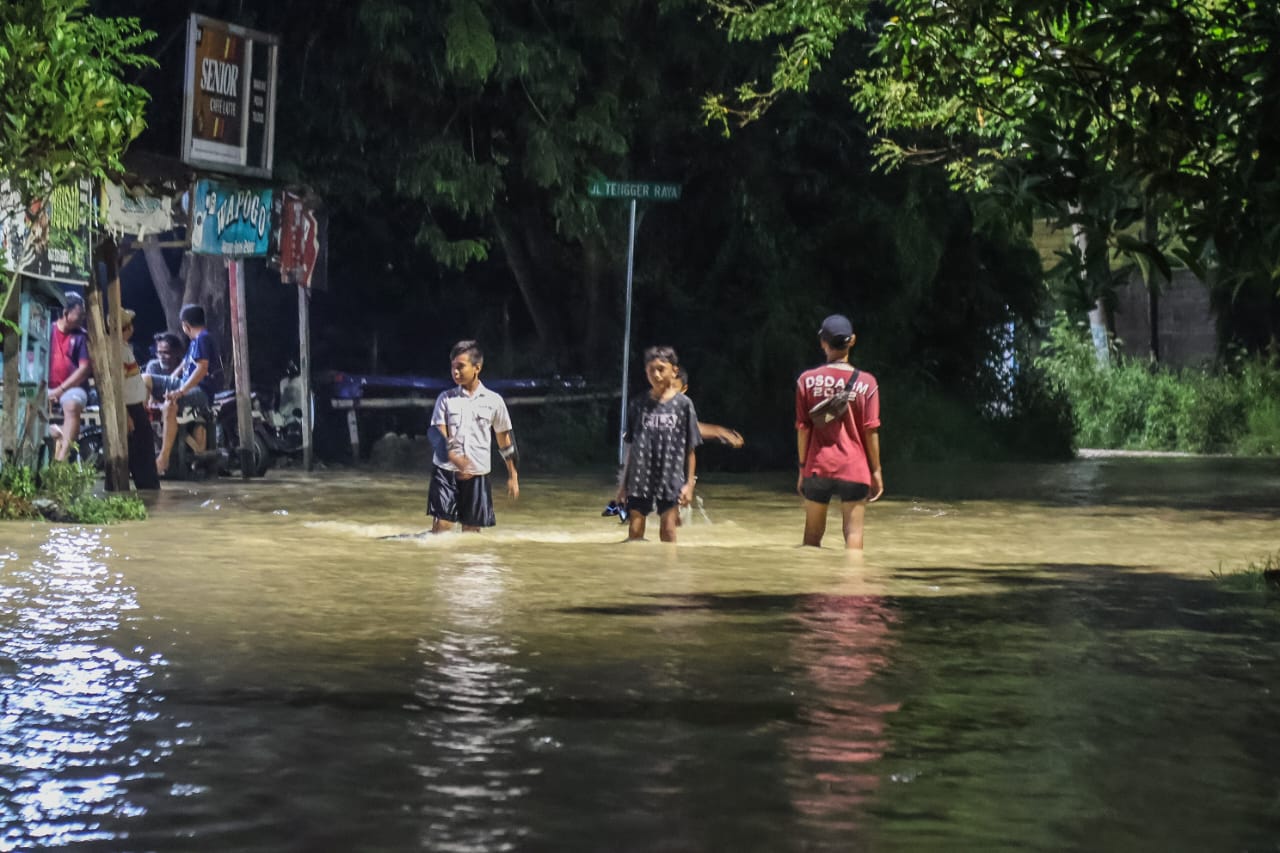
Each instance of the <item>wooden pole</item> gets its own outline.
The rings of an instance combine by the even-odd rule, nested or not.
[[[310,291],[308,287],[298,286],[299,336],[300,358],[299,362],[301,390],[303,467],[307,472],[313,469],[311,383],[309,303]]]
[[[99,397],[99,411],[103,434],[104,472],[105,486],[108,491],[129,491],[126,413],[123,397],[123,357],[120,324],[121,315],[118,278],[114,274],[117,254],[114,241],[107,237],[95,250],[93,277],[94,284],[86,289],[86,314],[90,354],[94,367],[93,373]],[[110,317],[105,316],[108,305],[111,309]]]
[[[13,325],[0,327],[0,333],[3,337],[3,410],[0,414],[0,450],[4,455],[0,463],[11,462],[24,465],[24,460],[17,459],[18,432],[19,384],[20,334],[13,329],[18,326],[21,297],[21,279],[14,274],[13,295],[3,307],[4,315]],[[28,419],[35,413],[29,412]]]
[[[108,409],[103,406],[102,413],[110,418],[110,427],[106,426],[108,418],[104,416],[104,449],[109,461],[107,470],[112,471],[118,490],[129,491],[128,444],[128,413],[124,398],[124,366],[123,312],[120,273],[121,268],[118,247],[113,238],[108,238],[103,255],[106,261],[109,344],[112,360],[116,398],[114,408]],[[106,442],[106,435],[112,435],[111,444]]]
[[[232,311],[232,340],[239,443],[238,452],[242,479],[248,479],[253,471],[253,426],[250,393],[250,380],[246,298],[245,293],[243,259],[235,258],[227,261],[230,300]]]

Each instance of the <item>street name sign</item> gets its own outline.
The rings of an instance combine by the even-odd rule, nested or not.
[[[624,181],[596,180],[591,183],[588,190],[590,197],[620,199],[632,199],[650,201],[675,201],[680,199],[682,188],[681,184],[667,183]]]

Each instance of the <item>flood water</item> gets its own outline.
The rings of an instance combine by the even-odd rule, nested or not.
[[[426,528],[424,477],[274,471],[263,481],[228,480],[165,490],[148,521],[98,529],[5,523],[0,533],[0,848],[145,851],[850,850],[1280,850],[1280,594],[1232,592],[1210,577],[1280,549],[1280,462],[1106,459],[1055,465],[932,467],[888,472],[889,498],[869,509],[866,557],[852,560],[841,548],[834,516],[825,549],[797,549],[803,515],[787,476],[704,474],[698,487],[706,510],[681,529],[679,545],[621,544],[624,527],[599,513],[612,494],[607,476],[525,477],[519,503],[497,496],[499,527],[483,533],[401,538]]]

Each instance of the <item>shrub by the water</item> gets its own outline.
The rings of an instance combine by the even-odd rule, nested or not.
[[[32,502],[36,493],[35,481],[29,468],[17,466],[7,466],[0,469],[0,520],[12,520],[40,518],[39,513]]]
[[[1220,568],[1216,571],[1211,571],[1211,575],[1225,588],[1243,592],[1256,592],[1269,589],[1280,590],[1280,549],[1256,561],[1251,561],[1244,568],[1230,569]]]
[[[0,520],[39,519],[44,515],[56,519],[88,524],[102,524],[126,520],[146,519],[145,504],[135,495],[110,495],[100,498],[90,494],[98,476],[95,470],[79,463],[53,462],[36,477],[30,468],[10,465],[0,469]]]
[[[1070,402],[1076,446],[1110,449],[1237,453],[1247,455],[1280,453],[1280,369],[1275,358],[1240,357],[1218,368],[1190,368],[1175,370],[1121,355],[1113,345],[1109,365],[1099,365],[1087,328],[1060,314],[1052,325],[1048,340],[1034,362],[1053,388]]]

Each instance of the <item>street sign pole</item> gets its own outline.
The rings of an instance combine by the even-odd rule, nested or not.
[[[625,435],[627,430],[629,362],[632,304],[634,257],[637,202],[634,197],[630,201],[630,218],[627,266],[623,354],[621,384],[621,407],[618,457],[620,465],[624,461],[625,445]]]
[[[630,218],[627,263],[623,355],[622,363],[620,432],[618,446],[619,464],[623,461],[625,450],[625,437],[627,429],[629,361],[633,286],[634,255],[637,219],[637,200],[656,201],[677,201],[681,198],[682,188],[680,184],[597,179],[590,184],[588,192],[591,197],[610,199],[627,199],[630,203]]]

